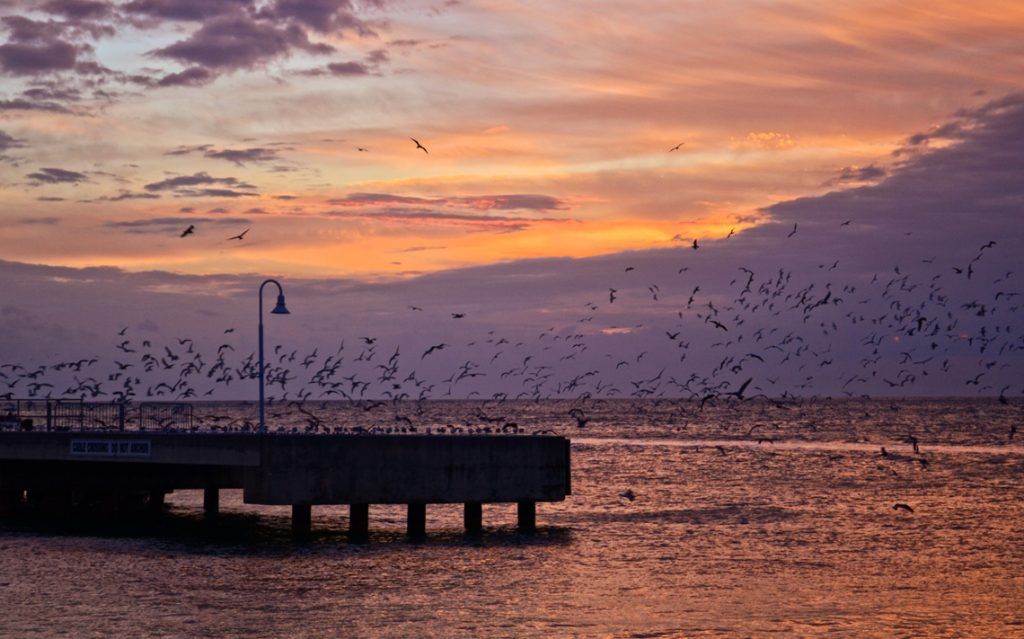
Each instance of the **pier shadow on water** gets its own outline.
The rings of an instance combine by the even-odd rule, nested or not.
[[[391,528],[371,531],[367,537],[351,536],[340,520],[331,526],[317,526],[307,535],[297,536],[292,532],[288,518],[260,513],[223,512],[211,519],[198,512],[175,508],[165,509],[158,512],[144,510],[115,514],[78,509],[64,515],[28,510],[8,514],[0,519],[0,537],[98,538],[103,540],[143,542],[143,546],[155,545],[168,554],[264,555],[361,553],[398,551],[407,553],[410,548],[425,547],[491,548],[498,547],[559,546],[572,543],[572,530],[565,526],[539,526],[534,533],[522,533],[510,526],[491,527],[478,534],[470,534],[454,529],[431,530],[425,537],[410,537],[402,531]],[[110,550],[130,553],[140,549],[136,543],[111,543]]]

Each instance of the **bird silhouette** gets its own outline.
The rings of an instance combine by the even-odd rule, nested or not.
[[[428,154],[428,150],[417,140],[414,138],[409,138],[416,144],[415,148],[422,150],[425,154]]]
[[[195,229],[195,225],[189,225],[180,235],[179,237],[182,238],[194,234]]]

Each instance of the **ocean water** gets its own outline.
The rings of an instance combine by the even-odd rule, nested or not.
[[[584,406],[588,421],[583,429],[566,413],[572,402],[509,403],[429,402],[415,418],[418,429],[451,425],[467,429],[514,421],[526,432],[550,429],[573,437],[573,493],[565,502],[538,505],[538,534],[518,535],[513,505],[484,506],[486,533],[480,540],[463,537],[459,506],[429,506],[426,541],[404,539],[404,508],[372,506],[369,543],[348,544],[345,507],[314,507],[312,539],[301,544],[290,539],[288,508],[247,506],[237,490],[222,494],[222,517],[213,527],[203,524],[200,493],[182,490],[168,496],[168,512],[155,520],[130,523],[59,523],[20,519],[0,521],[0,637],[645,637],[766,636],[893,637],[1024,637],[1024,448],[1012,428],[1024,423],[1022,406],[977,399],[815,402],[704,407],[688,402],[594,402]],[[329,405],[320,409],[324,425],[354,425],[364,409]],[[246,414],[251,405],[209,405],[196,409],[202,415]],[[302,429],[304,416],[277,415],[274,423]],[[380,428],[397,423],[393,415],[380,415]],[[921,452],[914,454],[908,435],[916,438]],[[913,513],[892,508],[897,502],[911,506]],[[880,446],[899,456],[881,456]]]

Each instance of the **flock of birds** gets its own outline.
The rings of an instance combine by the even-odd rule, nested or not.
[[[871,398],[864,389],[878,384],[904,395],[929,376],[961,374],[966,361],[972,369],[963,381],[964,389],[1008,405],[1015,389],[989,380],[1008,377],[1003,371],[1020,365],[1024,340],[1013,321],[1021,311],[1021,293],[1011,290],[1014,272],[999,273],[983,285],[976,285],[986,255],[997,243],[989,240],[968,263],[942,266],[933,257],[912,269],[875,274],[869,282],[814,281],[816,275],[780,268],[764,274],[740,265],[725,291],[708,292],[692,281],[680,287],[639,281],[643,268],[625,266],[622,284],[608,287],[607,298],[585,301],[577,317],[528,336],[522,330],[492,331],[461,343],[443,341],[415,348],[401,344],[384,347],[379,337],[364,335],[305,351],[276,344],[264,369],[272,421],[299,417],[287,431],[312,433],[535,434],[554,432],[550,427],[529,429],[519,423],[515,401],[566,400],[563,426],[583,430],[593,423],[595,406],[613,397],[628,400],[631,414],[670,404],[669,423],[693,419],[709,405],[739,406],[750,402],[787,411],[816,400],[815,384],[827,373],[840,380],[844,397]],[[182,337],[164,345],[134,336],[127,326],[118,331],[113,359],[96,356],[47,364],[0,363],[0,398],[67,398],[124,403],[215,399],[259,378],[256,352],[244,354],[229,327],[217,347],[201,348],[196,339]],[[610,327],[628,332],[664,332],[662,346],[655,352],[613,352],[597,329],[602,311],[621,311],[623,303],[634,303],[641,293],[653,305],[670,309],[657,326]],[[223,411],[207,411],[187,428],[227,432],[255,431],[251,416]],[[439,424],[429,413],[430,399],[475,399],[464,418]],[[835,371],[840,350],[860,349],[857,369]],[[882,449],[881,458],[927,465],[924,457],[900,456]],[[338,401],[353,415],[356,423],[338,424]],[[956,277],[958,288],[976,293],[960,300],[946,286]],[[838,260],[818,265],[818,273],[831,274],[839,269]],[[444,310],[452,322],[465,321],[468,313]],[[181,428],[172,416],[155,427]],[[676,275],[685,281],[692,265],[681,265]],[[689,359],[691,348],[696,340],[704,354]],[[871,312],[871,304],[884,303],[886,312]],[[423,306],[408,305],[408,313],[425,313]],[[250,228],[228,239],[243,241]],[[620,496],[632,502],[636,495],[630,490]],[[1005,441],[1012,441],[1017,429],[1012,425]],[[430,151],[412,137],[416,150]],[[784,238],[798,234],[796,223]],[[180,237],[195,234],[191,224]],[[696,238],[688,249],[702,249]],[[906,503],[893,508],[913,512]]]

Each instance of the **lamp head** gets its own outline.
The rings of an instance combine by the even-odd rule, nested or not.
[[[277,302],[275,308],[271,312],[271,314],[290,314],[290,313],[285,304],[285,298],[283,294],[279,294],[277,298]]]

